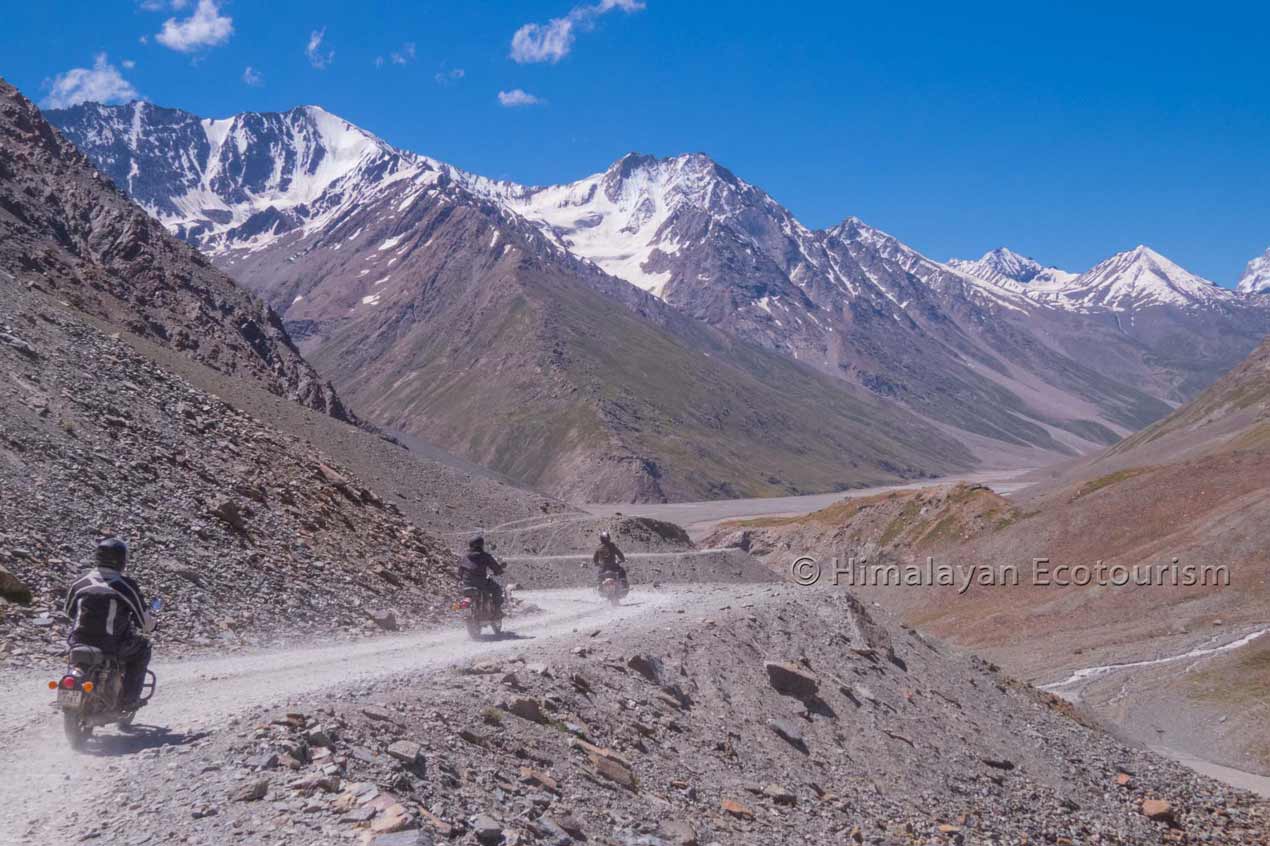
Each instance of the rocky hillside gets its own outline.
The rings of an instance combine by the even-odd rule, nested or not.
[[[7,519],[0,531],[0,655],[7,664],[41,664],[64,649],[59,599],[102,534],[118,533],[133,543],[135,571],[147,589],[167,597],[170,641],[223,650],[274,636],[360,631],[436,619],[451,593],[450,537],[438,541],[406,518],[463,537],[483,525],[567,510],[562,504],[445,467],[345,422],[353,417],[301,357],[274,314],[124,198],[11,87],[0,90],[0,383],[9,401],[0,412],[0,504]]]
[[[260,380],[273,391],[347,421],[352,418],[333,389],[316,375],[291,342],[276,312],[218,271],[202,255],[173,236],[126,197],[43,118],[38,109],[8,83],[0,79],[0,273],[0,285],[36,285],[54,293],[78,309],[104,319],[122,329],[170,347],[223,372]]]
[[[0,661],[40,667],[64,651],[65,620],[59,616],[61,598],[102,535],[117,534],[131,542],[134,572],[147,591],[166,598],[164,642],[223,650],[252,644],[273,636],[300,637],[315,633],[356,632],[437,619],[450,599],[452,557],[444,544],[404,520],[398,507],[365,486],[342,462],[174,376],[41,291],[0,284],[0,385],[9,400],[0,411],[0,509],[7,517],[0,531],[0,572],[24,586],[29,598],[9,589],[0,602]]]
[[[868,594],[906,612],[909,620],[995,657],[1027,678],[1053,683],[1084,667],[1179,655],[1257,634],[1270,618],[1270,489],[1269,342],[1204,394],[1165,419],[1103,454],[1006,500],[982,488],[933,489],[848,501],[813,515],[728,526],[707,542],[746,545],[778,568],[788,568],[796,555],[867,557],[877,562],[922,563],[928,558],[965,569],[1014,567],[1020,583],[988,588],[973,585],[963,595],[946,588],[876,589]],[[1200,755],[1218,755],[1233,766],[1270,772],[1270,737],[1265,706],[1245,707],[1237,692],[1262,688],[1269,678],[1263,668],[1252,672],[1233,656],[1225,660],[1228,697],[1214,699],[1210,678],[1203,698],[1187,698],[1192,682],[1185,661],[1163,667],[1170,683],[1156,683],[1139,695],[1126,690],[1123,676],[1108,675],[1104,693],[1125,730],[1148,742],[1164,741]],[[1093,578],[1057,585],[1054,567],[1094,567]],[[1191,567],[1194,584],[1174,583],[1170,568],[1175,558],[1179,567]],[[1131,584],[1113,584],[1114,570],[1097,579],[1099,564],[1129,574]],[[1036,558],[1049,558],[1046,577],[1036,577]]]
[[[605,627],[579,647],[543,644],[515,656],[479,657],[454,665],[295,700],[284,709],[251,711],[229,726],[157,752],[157,762],[200,774],[196,783],[159,778],[155,759],[125,756],[112,788],[144,800],[145,812],[120,811],[111,832],[125,838],[159,829],[196,842],[265,834],[278,844],[361,842],[377,846],[430,843],[686,846],[713,843],[1148,843],[1171,842],[1260,843],[1270,819],[1266,803],[1217,784],[1144,750],[1131,748],[1078,721],[1063,701],[1005,677],[996,667],[873,617],[860,602],[844,594],[809,595],[758,586],[699,596],[687,615],[668,614]],[[47,834],[66,821],[48,820]]]

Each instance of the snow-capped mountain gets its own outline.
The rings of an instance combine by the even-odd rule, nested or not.
[[[1125,312],[1160,306],[1184,308],[1230,304],[1239,300],[1239,294],[1193,274],[1144,244],[1113,256],[1055,290],[1042,293],[1057,305],[1076,310],[1106,309],[1115,312]]]
[[[88,103],[48,113],[50,118],[122,189],[173,232],[211,255],[266,246],[289,232],[317,232],[372,194],[383,192],[399,181],[430,182],[441,174],[436,162],[394,149],[375,136],[315,106],[302,106],[283,113],[246,113],[223,119],[202,119],[188,113],[137,101],[120,107]]]
[[[439,283],[463,263],[460,285],[498,285],[497,268],[529,261],[580,281],[664,327],[675,312],[903,404],[983,449],[1065,451],[1088,449],[1164,414],[1245,356],[1265,332],[1267,309],[1199,279],[1144,248],[1116,258],[1078,277],[1000,249],[975,262],[939,263],[854,217],[823,230],[809,230],[769,194],[700,153],[662,159],[630,153],[602,172],[566,185],[536,187],[493,181],[399,149],[317,108],[213,120],[133,103],[116,107],[86,106],[49,114],[51,119],[170,228],[202,247],[223,268],[265,295],[314,346],[337,330],[346,339],[354,326],[391,325],[395,338],[451,295]],[[341,389],[359,399],[352,371]]]
[[[1253,259],[1249,262],[1238,283],[1236,290],[1246,294],[1255,294],[1270,293],[1270,247],[1264,254]]]
[[[1016,284],[1026,285],[1036,288],[1058,288],[1076,278],[1077,274],[1054,267],[1043,265],[1034,259],[1019,254],[1005,247],[1001,247],[987,252],[979,260],[950,259],[946,264],[955,270],[1010,289]]]

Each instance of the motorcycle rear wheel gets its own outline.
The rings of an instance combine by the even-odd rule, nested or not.
[[[469,617],[465,622],[469,637],[473,640],[479,640],[481,633],[481,624],[474,619]]]
[[[72,750],[81,751],[85,742],[92,735],[92,727],[84,724],[78,712],[72,711],[63,711],[63,725],[66,736]]]

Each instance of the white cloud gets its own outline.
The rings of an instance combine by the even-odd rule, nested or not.
[[[103,52],[96,55],[93,68],[73,68],[45,83],[50,93],[40,102],[43,108],[64,108],[84,102],[117,102],[138,99],[139,95],[131,83],[126,80],[115,66],[109,63],[107,54]]]
[[[322,46],[326,30],[324,26],[322,29],[313,31],[310,36],[305,49],[305,54],[312,66],[317,69],[325,69],[332,61],[335,54],[333,50],[323,51]]]
[[[545,100],[517,88],[509,91],[500,91],[497,96],[499,102],[502,106],[510,108],[521,107],[544,104]]]
[[[464,78],[466,72],[461,67],[448,70],[442,70],[436,73],[434,77],[438,85],[446,85]]]
[[[136,61],[129,59],[125,59],[121,61],[121,65],[126,69],[130,70],[136,68]]]
[[[263,75],[250,66],[247,66],[244,70],[241,78],[243,83],[249,86],[256,87],[261,87],[264,83]]]
[[[399,50],[395,51],[390,54],[390,59],[394,64],[401,65],[405,65],[415,60],[416,54],[416,45],[412,42],[406,42]]]
[[[188,18],[181,20],[169,18],[155,37],[159,43],[175,51],[187,53],[221,45],[228,41],[233,32],[232,18],[221,14],[218,0],[199,0],[193,14]],[[181,8],[184,4],[173,3],[174,8]]]
[[[546,24],[528,23],[517,30],[512,39],[510,57],[518,63],[558,62],[566,56],[572,48],[577,32],[589,30],[597,18],[615,9],[631,13],[647,8],[642,0],[600,0],[594,4],[575,6],[565,17],[553,19]]]

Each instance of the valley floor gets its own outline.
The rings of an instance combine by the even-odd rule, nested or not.
[[[1032,484],[1026,477],[1033,472],[1032,467],[1012,470],[998,470],[917,481],[907,484],[861,488],[844,491],[799,496],[667,503],[608,503],[583,505],[584,510],[600,518],[619,515],[647,517],[672,522],[684,527],[694,541],[707,536],[723,521],[768,517],[802,515],[822,509],[844,499],[866,497],[889,492],[965,482],[988,485],[1000,494],[1008,494]]]

